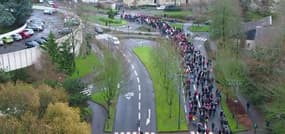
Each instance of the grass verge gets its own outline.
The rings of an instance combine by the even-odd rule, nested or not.
[[[87,16],[88,20],[92,22],[97,23],[101,25],[106,25],[107,22],[109,24],[107,25],[114,26],[119,26],[126,25],[127,23],[127,21],[120,19],[111,19],[106,17],[98,16]]]
[[[112,132],[115,115],[115,113],[116,101],[115,104],[114,102],[110,108],[110,118],[107,118],[107,122],[106,120],[105,125],[104,131],[107,132],[111,133]],[[94,93],[93,92],[91,99],[95,102],[105,107],[106,109],[107,105],[104,100],[103,96],[103,92],[98,91]],[[116,100],[117,100],[117,98],[113,99]]]
[[[183,131],[188,130],[187,123],[186,123],[184,110],[183,110],[181,106],[181,117],[180,115],[181,121],[181,126],[179,130],[177,126],[178,118],[178,106],[179,108],[178,99],[178,95],[174,95],[173,103],[172,108],[173,108],[172,113],[172,118],[169,118],[168,115],[169,108],[167,103],[165,102],[166,98],[163,87],[159,84],[161,80],[161,77],[159,72],[159,68],[156,68],[153,63],[154,62],[152,57],[151,56],[152,48],[150,47],[137,47],[133,49],[135,53],[146,67],[148,71],[149,72],[154,85],[156,111],[157,119],[157,130],[160,132],[168,132]]]
[[[88,74],[92,73],[95,67],[98,66],[99,62],[97,57],[96,54],[92,53],[91,54],[85,57],[78,57],[75,59],[76,69],[74,73],[72,74],[71,78],[80,78],[86,76]]]
[[[209,32],[209,26],[208,25],[204,25],[202,26],[191,26],[190,29],[191,32]]]
[[[183,24],[179,23],[170,23],[170,26],[175,27],[182,30],[183,28]]]
[[[183,19],[183,20],[188,19],[186,18],[192,15],[192,12],[191,11],[187,11],[184,10],[180,11],[165,11],[161,12],[158,14],[156,15],[162,15],[162,17],[165,13],[166,17],[170,18]]]

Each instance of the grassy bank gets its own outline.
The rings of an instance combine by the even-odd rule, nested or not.
[[[111,19],[106,17],[100,16],[87,16],[88,20],[95,23],[102,25],[106,25],[106,23],[110,26],[119,26],[126,25],[127,23],[127,21],[120,19]]]
[[[171,23],[169,24],[173,27],[175,27],[182,30],[183,28],[183,24],[181,23]]]
[[[71,78],[80,78],[85,76],[93,72],[95,67],[95,70],[97,65],[98,67],[99,62],[97,57],[96,54],[92,53],[91,54],[85,57],[77,57],[75,61],[76,66],[76,70],[75,71],[72,75]]]
[[[185,119],[185,115],[181,107],[181,117],[180,115],[181,121],[181,127],[179,130],[177,126],[178,116],[178,110],[179,106],[178,101],[178,94],[174,95],[173,103],[172,107],[173,107],[172,113],[172,117],[170,119],[168,116],[169,107],[167,103],[166,101],[165,103],[166,98],[165,94],[162,92],[165,92],[164,88],[158,83],[161,83],[161,77],[162,77],[159,72],[159,68],[157,68],[153,65],[154,60],[151,56],[152,48],[150,47],[138,47],[133,49],[133,50],[146,67],[150,75],[154,85],[155,99],[156,110],[157,120],[157,129],[159,132],[168,131],[178,131],[187,130],[187,124]]]
[[[113,125],[115,116],[115,112],[116,102],[113,102],[111,107],[110,108],[110,118],[107,119],[105,124],[105,128],[104,131],[107,132],[112,132]],[[103,92],[98,91],[98,92],[93,93],[92,97],[91,98],[93,101],[105,107],[107,107],[107,105],[104,100],[103,96]],[[117,98],[113,99],[116,100],[117,100]]]
[[[191,32],[209,32],[209,26],[207,25],[202,25],[200,26],[191,26],[190,29]]]

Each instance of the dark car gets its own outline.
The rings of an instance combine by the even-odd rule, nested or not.
[[[41,45],[45,43],[47,41],[41,38],[37,38],[39,39],[34,40]]]
[[[68,34],[72,32],[72,29],[68,28],[63,28],[63,29],[58,32],[58,33],[63,35]]]
[[[167,5],[164,10],[167,11],[178,11],[182,10],[182,9],[174,5]]]
[[[42,39],[46,41],[48,40],[47,37],[42,37],[44,36],[40,37],[40,39]]]
[[[35,41],[27,41],[26,43],[25,41],[25,46],[28,48],[32,48],[33,47],[41,45],[37,42]]]
[[[98,34],[103,34],[103,32],[104,32],[102,28],[99,27],[95,27],[95,32]]]

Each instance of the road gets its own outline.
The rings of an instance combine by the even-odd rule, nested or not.
[[[89,101],[87,102],[89,106],[92,110],[93,111],[92,114],[92,134],[104,134],[104,127],[105,121],[107,117],[107,113],[105,109],[101,106],[91,101]]]
[[[149,75],[145,67],[144,66],[132,51],[132,47],[138,46],[144,44],[150,45],[155,44],[155,42],[146,40],[138,39],[126,39],[121,41],[121,45],[124,46],[124,49],[120,49],[128,63],[129,74],[130,74],[126,82],[126,88],[123,88],[119,97],[116,112],[116,117],[114,126],[114,130],[113,130],[115,134],[134,133],[140,131],[145,133],[149,133],[151,134],[156,133],[156,116],[154,98],[153,85]]]
[[[0,47],[0,54],[2,54],[16,51],[21,50],[26,48],[26,46],[24,45],[26,41],[30,40],[34,40],[41,37],[47,37],[50,31],[52,31],[55,35],[56,38],[59,38],[60,36],[57,31],[63,28],[63,15],[59,13],[57,13],[53,15],[44,15],[42,10],[34,10],[30,18],[31,19],[37,19],[45,21],[45,27],[44,31],[40,32],[35,32],[35,34],[31,37],[27,39],[12,43],[13,44],[6,45],[2,47]]]

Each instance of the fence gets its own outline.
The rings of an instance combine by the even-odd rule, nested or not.
[[[3,54],[0,55],[0,68],[7,72],[22,68],[27,67],[33,64],[40,58],[41,52],[39,47],[33,47],[35,48],[26,49],[9,53]]]

